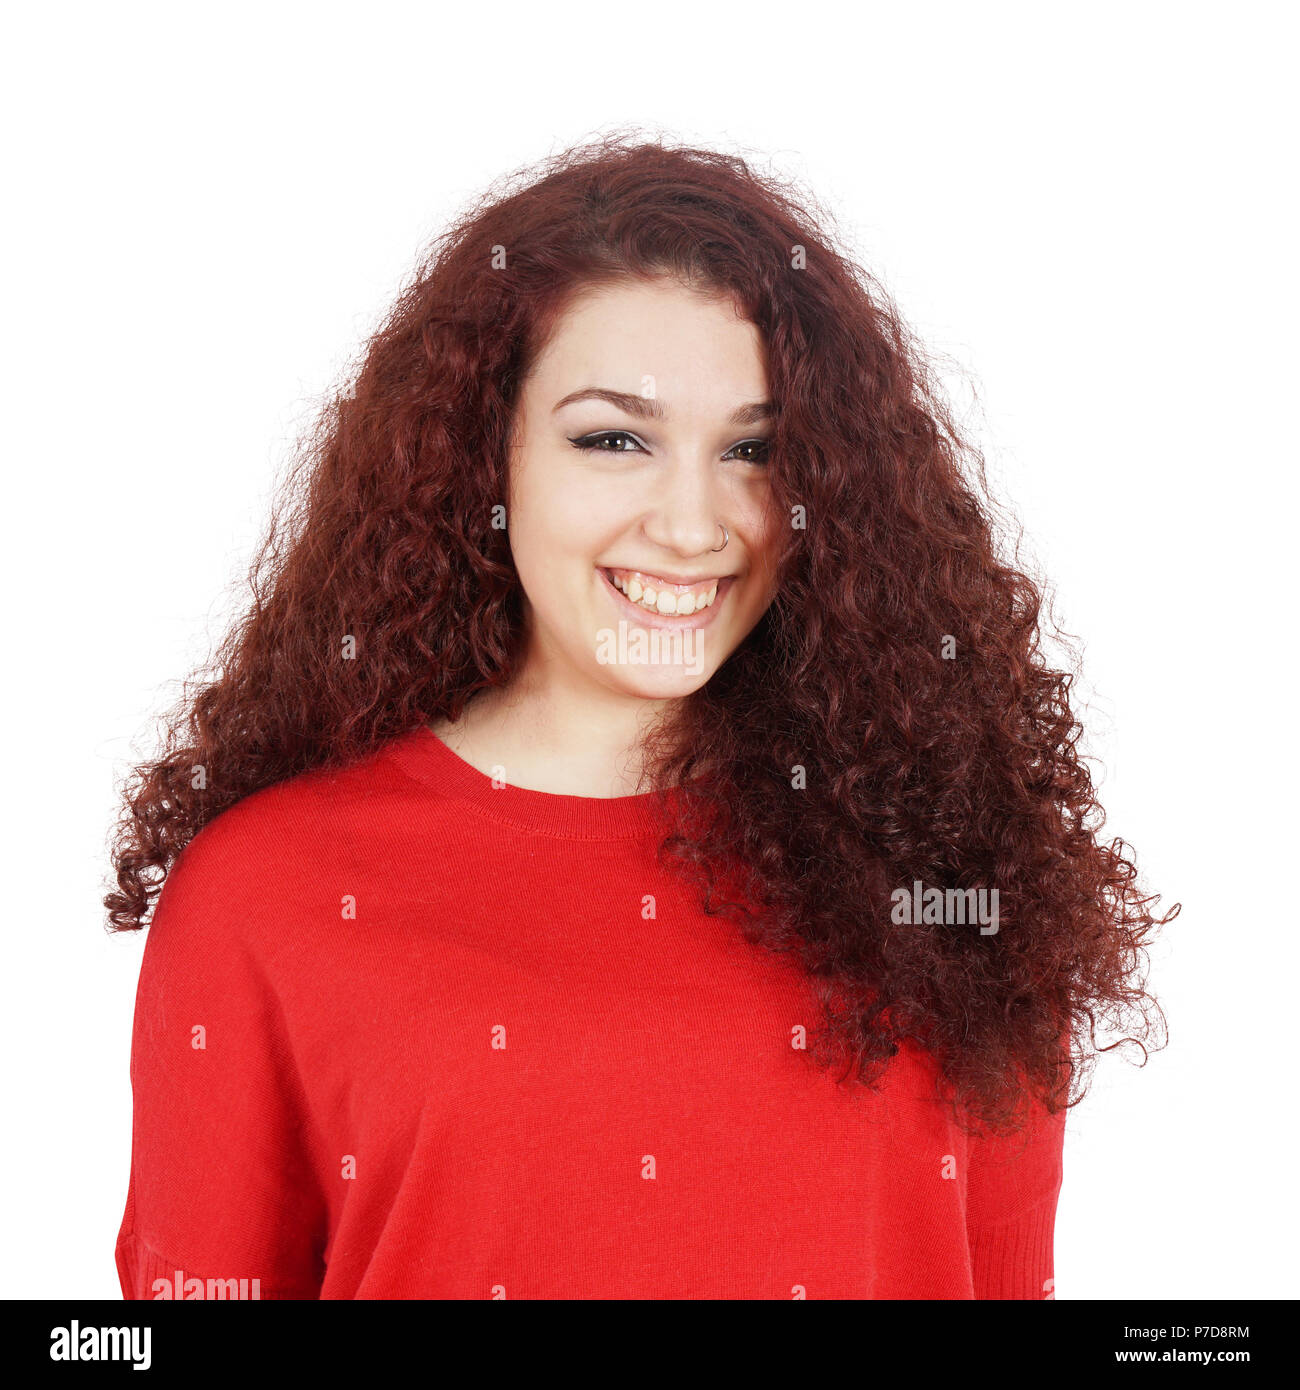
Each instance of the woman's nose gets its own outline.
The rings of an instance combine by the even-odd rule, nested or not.
[[[683,556],[698,556],[717,546],[721,533],[719,528],[721,505],[719,489],[709,473],[710,460],[679,460],[667,465],[655,483],[654,504],[644,523],[645,534],[653,543]]]

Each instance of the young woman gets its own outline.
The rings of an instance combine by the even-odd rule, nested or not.
[[[116,1260],[127,1297],[209,1297],[222,1286],[263,1298],[1050,1298],[1064,1110],[1082,1094],[1100,1019],[1147,1038],[1160,1022],[1138,969],[1155,918],[1122,842],[1105,843],[1063,676],[1040,656],[1036,586],[999,555],[973,452],[958,437],[889,301],[777,185],[723,154],[615,141],[575,151],[490,198],[437,244],[309,443],[294,507],[273,529],[254,579],[256,601],[130,791],[108,904],[115,929],[142,927],[163,882],[141,968],[133,1047],[134,1155]]]

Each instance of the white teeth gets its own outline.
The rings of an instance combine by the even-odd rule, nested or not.
[[[669,589],[657,590],[654,586],[644,585],[635,577],[625,579],[611,574],[612,583],[633,602],[642,607],[665,616],[687,616],[699,612],[712,605],[717,595],[718,584],[715,580],[707,592],[698,595],[687,592],[679,594]]]

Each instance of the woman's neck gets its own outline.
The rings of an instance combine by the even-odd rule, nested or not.
[[[666,713],[672,702],[633,699],[608,690],[580,700],[550,685],[519,678],[504,689],[486,689],[469,702],[458,721],[435,720],[431,728],[454,753],[486,775],[502,777],[507,784],[547,793],[602,798],[631,795],[651,789],[641,785],[642,741],[654,721]]]

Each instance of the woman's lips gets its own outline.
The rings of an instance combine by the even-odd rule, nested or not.
[[[612,583],[606,570],[600,567],[598,572],[604,586],[626,618],[642,627],[673,631],[689,631],[703,629],[713,622],[736,576],[729,576],[718,581],[716,596],[707,608],[686,616],[661,614],[632,601]]]

